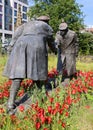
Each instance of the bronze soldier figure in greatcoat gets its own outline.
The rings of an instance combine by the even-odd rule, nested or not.
[[[72,78],[76,72],[76,58],[78,55],[78,50],[79,46],[77,36],[77,34],[73,31],[69,29],[67,23],[63,22],[59,25],[59,30],[56,34],[55,41],[57,48],[60,48],[61,49],[61,53],[62,69],[62,82],[64,82],[66,78],[67,80],[68,78],[68,80]]]
[[[15,99],[20,86],[21,81],[26,78],[31,79],[36,83],[38,87],[40,87],[40,83],[45,81],[47,79],[48,71],[48,60],[47,43],[52,50],[54,52],[56,51],[54,45],[53,33],[53,29],[48,25],[48,22],[50,18],[47,16],[41,16],[34,20],[30,21],[26,23],[25,23],[17,28],[12,39],[11,44],[10,42],[10,47],[12,47],[12,50],[10,54],[9,58],[5,67],[3,75],[7,77],[12,80],[12,84],[10,90],[10,96],[8,100],[7,107],[9,113],[13,113],[12,112],[15,107]]]

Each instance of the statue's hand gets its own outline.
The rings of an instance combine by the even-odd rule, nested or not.
[[[56,48],[54,53],[55,53],[56,56],[57,54],[57,50]]]
[[[76,52],[76,57],[78,57],[78,54]]]

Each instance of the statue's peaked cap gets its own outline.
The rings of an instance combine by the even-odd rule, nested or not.
[[[68,26],[67,23],[64,22],[59,25],[59,30],[63,30],[67,29]]]
[[[50,20],[50,17],[48,16],[43,15],[43,16],[38,17],[37,20],[43,20],[47,21]]]

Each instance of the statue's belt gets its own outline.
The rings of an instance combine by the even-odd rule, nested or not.
[[[37,33],[35,34],[24,34],[24,36],[28,36],[29,35],[33,36],[42,35],[47,35],[44,33]]]

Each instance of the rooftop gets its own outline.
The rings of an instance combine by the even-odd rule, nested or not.
[[[89,28],[86,28],[86,31],[89,32],[93,33],[93,27]]]
[[[24,3],[27,4],[28,4],[28,0],[19,0],[19,1]]]

